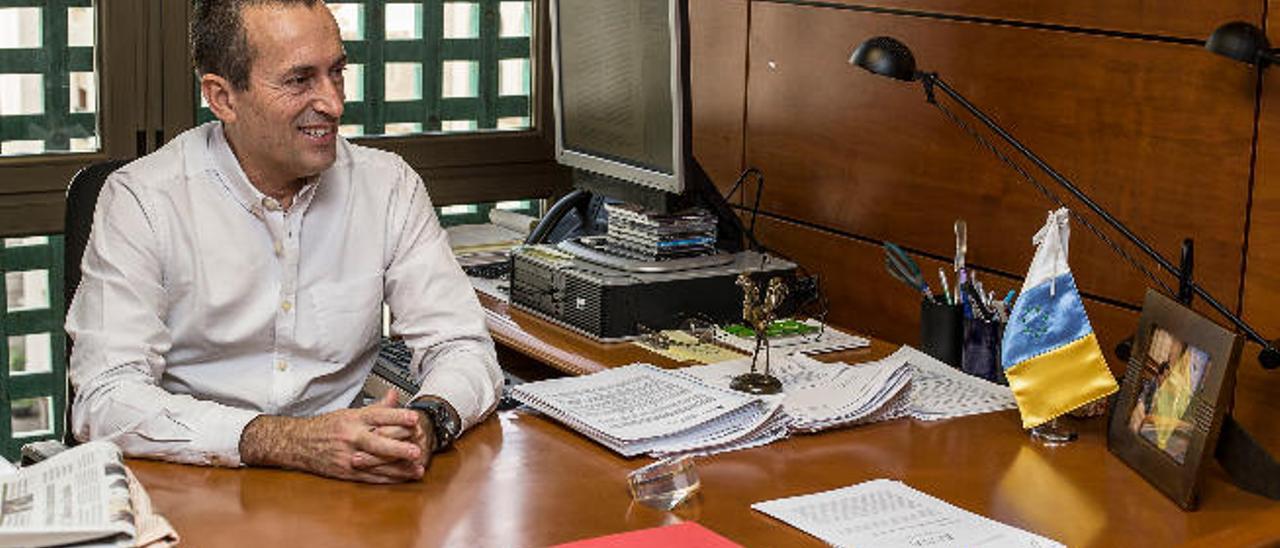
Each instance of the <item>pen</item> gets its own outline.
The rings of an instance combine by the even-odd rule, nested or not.
[[[945,300],[943,303],[949,305],[954,304],[949,288],[946,275],[943,269],[939,266],[938,273]]]

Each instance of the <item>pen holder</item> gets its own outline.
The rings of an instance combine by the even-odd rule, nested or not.
[[[920,347],[923,352],[953,367],[961,366],[963,331],[963,319],[961,307],[957,305],[946,304],[932,299],[923,299],[921,305],[920,328]]]
[[[963,345],[961,363],[961,370],[966,373],[998,384],[1007,385],[1001,362],[1001,352],[1004,323],[996,321],[988,321],[977,318],[964,319]]]

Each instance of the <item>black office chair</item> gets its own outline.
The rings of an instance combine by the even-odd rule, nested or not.
[[[96,202],[107,177],[131,160],[111,160],[85,166],[73,178],[67,190],[64,231],[64,306],[69,308],[81,279],[81,261],[91,233]],[[71,428],[71,416],[74,392],[68,381],[65,405],[63,442],[69,447],[76,444]],[[72,348],[72,340],[64,331],[66,354],[69,360]]]

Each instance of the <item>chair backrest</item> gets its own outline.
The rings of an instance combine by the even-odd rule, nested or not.
[[[64,230],[64,306],[70,306],[81,279],[81,262],[92,228],[94,212],[99,194],[108,176],[129,161],[127,160],[111,160],[89,165],[79,171],[73,178],[67,190]],[[74,393],[68,381],[65,405],[64,442],[69,446],[77,443],[71,431],[71,416]],[[72,339],[64,333],[66,349],[66,356],[70,357],[72,349]]]

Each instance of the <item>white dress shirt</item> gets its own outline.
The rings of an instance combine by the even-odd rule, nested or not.
[[[82,280],[68,313],[66,329],[74,341],[68,374],[76,391],[71,428],[79,440],[112,438],[126,454],[181,462],[239,466],[239,441],[245,425],[259,414],[312,416],[350,406],[377,356],[383,302],[391,307],[393,334],[402,336],[413,350],[412,369],[423,382],[419,395],[436,395],[453,404],[467,429],[495,407],[503,380],[477,299],[454,258],[419,176],[398,156],[338,140],[336,163],[300,191],[288,211],[249,184],[217,121],[184,132],[161,149],[120,169],[109,177],[98,200],[92,233],[82,263]]]

